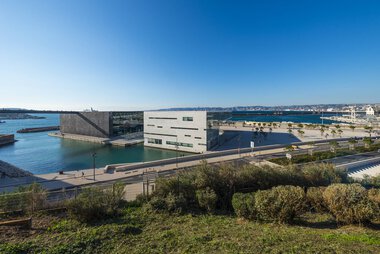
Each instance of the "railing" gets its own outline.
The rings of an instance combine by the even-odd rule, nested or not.
[[[7,213],[18,212],[33,212],[37,210],[45,210],[54,208],[65,207],[65,201],[77,198],[82,191],[89,188],[93,188],[94,186],[77,186],[79,187],[67,188],[63,188],[59,190],[38,192],[28,191],[6,193],[0,194],[0,218]],[[114,183],[116,182],[124,184],[124,200],[134,200],[137,195],[151,193],[154,189],[157,174],[151,173],[145,177],[143,182],[139,184],[129,184],[123,179],[116,181],[104,183],[95,187],[105,190],[111,189]]]

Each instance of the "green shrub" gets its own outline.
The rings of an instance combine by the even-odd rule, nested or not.
[[[146,203],[144,207],[145,210],[148,211],[157,212],[162,211],[166,211],[168,210],[165,198],[163,198],[159,196],[154,196],[150,198],[149,202]]]
[[[368,196],[369,200],[373,202],[376,206],[376,216],[375,214],[376,219],[380,219],[380,189],[377,189],[373,188],[369,190],[368,191]]]
[[[25,212],[32,213],[36,211],[44,208],[46,204],[46,191],[41,185],[37,183],[33,183],[33,184],[25,186],[19,187],[15,192],[7,193],[0,195],[0,211],[9,212],[21,210]]]
[[[316,212],[323,213],[323,212],[327,212],[328,210],[325,203],[324,204],[323,193],[326,187],[308,187],[306,195],[307,201],[311,209]]]
[[[196,191],[196,195],[199,207],[206,210],[209,213],[214,211],[216,207],[217,200],[217,196],[213,190],[211,188],[207,187],[206,189]]]
[[[176,195],[172,194],[174,193],[169,193],[169,194],[165,199],[167,210],[169,212],[174,212],[179,213],[184,212],[187,208],[187,202],[183,195],[182,194]]]
[[[369,199],[365,188],[358,184],[334,184],[327,187],[323,194],[324,200],[328,208],[331,213],[335,218],[338,223],[349,224],[361,223],[370,221],[374,217],[376,210],[375,204],[371,201]]]
[[[289,186],[278,186],[269,190],[259,191],[255,192],[255,208],[258,214],[259,219],[273,221],[281,223],[288,223],[292,222],[295,217],[301,214],[305,211],[306,203],[306,199],[304,191],[301,187]]]
[[[237,216],[242,218],[249,219],[255,219],[256,217],[255,204],[255,193],[235,193],[233,196],[232,201],[232,205],[235,212]]]
[[[115,215],[116,212],[122,201],[124,193],[124,186],[117,183],[112,186],[112,189],[108,189],[104,190],[96,187],[83,189],[81,193],[74,199],[68,201],[67,206],[68,212],[70,216],[79,221],[86,222],[95,221],[93,220],[103,219],[109,216]]]
[[[182,194],[178,195],[174,195],[173,193],[169,193],[166,197],[163,197],[154,195],[150,198],[149,202],[146,203],[144,207],[145,210],[151,212],[159,212],[180,213],[186,210],[187,208],[187,204],[186,200],[183,196]]]

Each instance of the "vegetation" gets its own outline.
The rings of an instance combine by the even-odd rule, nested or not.
[[[367,192],[364,187],[358,184],[334,184],[327,187],[323,194],[323,199],[329,210],[335,218],[337,222],[347,224],[362,223],[371,221],[375,215],[378,211],[378,210],[374,202],[369,199]]]
[[[211,165],[203,163],[196,169],[180,173],[174,177],[162,178],[156,181],[156,190],[150,197],[139,197],[137,201],[126,203],[121,201],[123,190],[122,185],[115,185],[110,189],[103,190],[96,188],[81,192],[77,199],[68,203],[68,210],[54,214],[46,213],[35,214],[33,223],[38,230],[14,229],[0,228],[0,253],[179,253],[232,253],[247,252],[280,253],[356,253],[377,253],[380,246],[380,232],[373,229],[379,226],[376,216],[379,203],[379,189],[368,190],[357,184],[349,184],[346,173],[336,169],[330,165],[316,164],[306,166],[301,169],[291,166],[283,168],[258,167],[250,165],[238,167],[232,164]],[[357,227],[356,223],[370,223],[368,227]],[[355,224],[348,227],[338,227],[337,222],[341,224]]]
[[[316,162],[334,158],[337,157],[351,155],[364,152],[376,151],[380,148],[380,144],[373,144],[373,141],[366,141],[367,139],[363,141],[369,143],[366,147],[355,147],[356,142],[350,140],[349,142],[350,146],[349,149],[343,148],[345,149],[338,149],[333,142],[330,145],[332,151],[323,151],[315,152],[311,155],[307,154],[296,155],[292,156],[291,162],[296,164],[303,163]],[[281,158],[271,159],[270,161],[277,164],[282,165],[289,165],[289,160],[285,157]]]
[[[124,193],[124,185],[117,183],[113,185],[112,189],[103,190],[99,188],[88,188],[83,190],[78,196],[78,197],[67,202],[67,207],[69,215],[73,218],[78,220],[82,222],[90,222],[101,219],[105,217],[112,216],[116,214],[121,203]]]

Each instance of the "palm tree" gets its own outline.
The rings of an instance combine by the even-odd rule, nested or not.
[[[356,127],[354,125],[350,125],[349,127],[354,133],[354,131]]]
[[[299,128],[298,132],[301,137],[303,137],[303,135],[305,132],[300,129]]]
[[[336,130],[337,129],[340,129],[341,128],[340,125],[335,125]]]
[[[288,132],[291,137],[292,131],[293,130],[289,128],[288,131]]]
[[[288,123],[288,128],[292,128],[292,124],[290,123]]]
[[[355,145],[359,142],[357,140],[352,138],[353,139],[351,139],[348,141],[349,145],[349,149],[351,150],[355,150]]]
[[[329,145],[330,143],[330,150],[335,153],[336,153],[336,149],[339,147],[339,143],[336,141],[330,141]]]
[[[273,123],[273,127],[276,128],[277,126],[277,124],[275,123]]]
[[[301,124],[298,124],[299,129],[300,128],[303,128],[304,126],[304,125],[300,123]]]
[[[371,138],[371,134],[373,129],[373,127],[369,126],[365,126],[364,129],[367,130],[365,131],[369,133],[369,137]]]
[[[342,129],[338,129],[339,136],[342,137],[343,131]]]
[[[335,137],[336,131],[335,130],[331,130],[331,135],[332,133],[333,137]]]

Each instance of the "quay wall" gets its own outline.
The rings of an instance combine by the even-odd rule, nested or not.
[[[60,125],[62,133],[83,135],[103,138],[107,138],[111,136],[112,132],[112,127],[111,112],[80,112],[77,114],[60,114]]]

